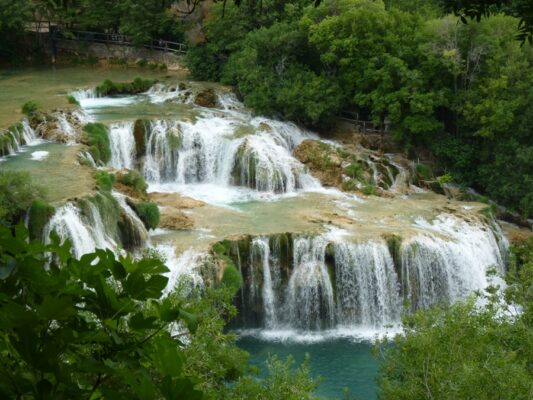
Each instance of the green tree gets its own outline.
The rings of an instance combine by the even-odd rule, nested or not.
[[[11,226],[24,219],[25,214],[30,207],[33,201],[42,199],[44,193],[43,189],[37,186],[32,183],[30,175],[27,173],[5,170],[7,171],[0,171],[0,225]]]

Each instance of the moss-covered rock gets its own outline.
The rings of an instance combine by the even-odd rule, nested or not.
[[[134,124],[134,128],[133,133],[135,141],[136,155],[137,158],[144,156],[146,149],[146,142],[148,137],[149,129],[149,121],[142,119],[137,119]]]
[[[218,100],[216,94],[214,90],[210,88],[208,88],[198,93],[195,98],[194,103],[200,106],[205,107],[212,108],[216,108],[218,104]]]
[[[85,134],[83,138],[84,143],[89,146],[89,151],[96,162],[108,163],[111,157],[111,152],[108,127],[100,123],[89,123],[83,127]]]
[[[316,140],[304,140],[294,151],[294,156],[301,162],[307,166],[312,175],[319,179],[323,185],[327,186],[340,187],[342,183],[342,159],[334,147]]]
[[[144,199],[148,196],[146,190],[148,186],[145,181],[142,175],[138,172],[134,170],[125,170],[116,172],[115,188],[120,191],[131,197],[140,198]]]

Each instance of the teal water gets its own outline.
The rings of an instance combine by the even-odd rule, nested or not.
[[[378,363],[371,353],[371,345],[367,343],[358,343],[345,339],[338,339],[312,343],[297,343],[271,342],[252,337],[241,337],[238,342],[239,346],[250,353],[250,363],[258,367],[263,375],[266,371],[266,361],[269,355],[275,355],[280,359],[285,360],[289,354],[294,357],[296,364],[300,364],[304,361],[306,352],[310,355],[310,371],[313,377],[321,377],[322,379],[316,394],[322,399],[344,399],[344,388],[348,389],[350,395],[349,399],[368,400],[376,399],[377,387],[375,380],[378,369]]]

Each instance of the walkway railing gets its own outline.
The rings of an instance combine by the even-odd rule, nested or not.
[[[135,47],[135,45],[127,35],[121,34],[107,33],[73,30],[69,30],[67,31],[58,31],[54,34],[56,39],[60,38],[66,40],[82,41],[92,43],[100,43]],[[163,40],[161,39],[156,39],[151,41],[152,42],[143,46],[145,47],[154,50],[180,54],[186,53],[186,45],[182,43]]]
[[[340,117],[341,119],[351,123],[355,126],[356,130],[364,134],[385,134],[389,132],[390,126],[390,122],[386,121],[381,124],[377,124],[371,121],[360,120],[357,112],[346,111],[342,111]]]

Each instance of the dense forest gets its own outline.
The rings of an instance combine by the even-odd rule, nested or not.
[[[125,0],[120,2],[105,0],[0,0],[0,57],[14,65],[23,64],[20,48],[33,20],[52,21],[62,28],[126,33],[140,46],[157,37],[187,43],[189,51],[184,59],[193,79],[231,85],[242,102],[256,113],[294,122],[325,134],[335,129],[339,115],[349,110],[378,125],[390,124],[392,138],[412,159],[429,152],[441,174],[464,187],[470,187],[528,220],[533,216],[533,9],[530,0],[497,1],[467,0],[245,0],[204,2],[200,0]],[[307,363],[295,368],[293,360],[268,359],[268,373],[258,380],[258,371],[248,364],[248,354],[236,345],[236,335],[225,330],[238,311],[231,303],[244,281],[235,266],[227,269],[213,287],[191,290],[186,281],[171,296],[162,296],[168,280],[164,257],[156,251],[147,250],[137,259],[102,250],[75,259],[68,241],[62,244],[56,234],[47,245],[39,241],[45,221],[54,209],[44,202],[44,191],[25,173],[0,171],[0,364],[0,398],[73,399],[314,399],[318,381],[311,378]],[[379,399],[530,399],[533,388],[533,241],[512,246],[506,278],[494,277],[494,285],[459,302],[403,316],[404,334],[376,342],[374,353],[380,361]],[[97,171],[98,190],[110,194],[113,186],[109,173]],[[97,141],[99,124],[87,124],[89,137]],[[199,22],[202,28],[194,36],[187,33]],[[41,226],[23,226],[28,219]]]

